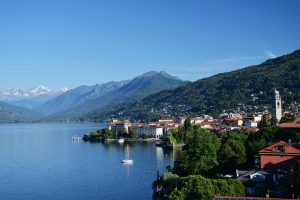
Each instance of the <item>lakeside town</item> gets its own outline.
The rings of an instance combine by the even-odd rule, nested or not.
[[[218,151],[218,155],[222,154],[221,148],[226,147],[222,142],[228,140],[231,136],[238,137],[245,134],[251,141],[251,134],[255,135],[253,141],[257,143],[257,133],[260,139],[264,136],[264,143],[256,144],[256,149],[249,154],[248,150],[247,141],[244,141],[244,147],[239,149],[232,149],[231,151],[241,151],[227,160],[230,162],[235,162],[238,158],[244,161],[229,165],[224,162],[219,166],[219,178],[225,179],[233,179],[237,180],[243,184],[242,194],[249,196],[280,197],[299,198],[299,193],[294,193],[299,184],[295,181],[296,173],[299,173],[300,168],[296,171],[295,167],[300,167],[300,114],[283,111],[281,106],[282,102],[279,92],[275,89],[271,112],[267,110],[249,115],[245,115],[245,113],[221,113],[218,118],[214,118],[208,115],[191,117],[187,116],[179,116],[172,118],[162,118],[154,122],[131,122],[128,120],[121,120],[113,119],[107,126],[107,128],[84,135],[83,140],[102,140],[110,141],[124,139],[128,141],[157,141],[157,146],[161,146],[169,148],[182,148],[188,141],[181,135],[188,127],[196,127],[207,131],[220,138],[221,144]],[[166,173],[158,178],[154,185],[154,199],[165,199],[162,197],[171,195],[174,186],[164,186]],[[176,172],[176,162],[173,169],[168,169],[167,175],[177,177]],[[229,156],[230,152],[225,151],[223,156]],[[232,168],[221,169],[226,166]],[[226,158],[218,158],[220,163],[220,159]]]

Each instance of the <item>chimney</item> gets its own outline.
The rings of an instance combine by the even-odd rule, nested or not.
[[[291,144],[291,139],[288,139],[288,142],[290,146]]]
[[[240,170],[236,169],[236,177],[239,177],[239,171]]]

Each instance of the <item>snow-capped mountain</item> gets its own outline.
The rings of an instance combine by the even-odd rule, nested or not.
[[[50,88],[42,85],[38,85],[37,87],[33,88],[30,90],[29,91],[32,96],[35,96],[47,94],[52,94],[53,92],[54,91]]]
[[[21,106],[29,108],[32,108],[36,106],[40,105],[45,102],[52,98],[57,96],[69,90],[67,87],[61,87],[57,89],[53,89],[49,87],[41,85],[39,85],[35,87],[30,89],[25,89],[21,87],[14,88],[7,90],[0,90],[0,101],[3,101],[14,105]]]
[[[61,87],[56,91],[59,93],[63,93],[69,90],[67,87],[63,86]]]
[[[30,89],[25,89],[20,87],[14,88],[7,90],[0,91],[0,100],[16,99],[23,98],[28,98],[42,95],[46,95],[55,96],[63,93],[69,90],[68,88],[63,86],[56,90],[53,89],[49,87],[41,85],[39,85],[35,87]]]

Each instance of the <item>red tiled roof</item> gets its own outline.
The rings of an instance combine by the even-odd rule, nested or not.
[[[222,196],[216,196],[215,195],[214,200],[293,200],[291,199],[275,198],[258,197],[240,197],[236,196],[238,197]]]
[[[294,122],[287,122],[285,123],[284,123],[277,125],[281,128],[300,128],[300,123]]]
[[[281,153],[288,154],[300,154],[300,150],[299,150],[295,148],[283,141],[281,141],[279,142],[274,144],[259,151],[259,154],[270,153],[278,153],[283,154]],[[284,151],[282,152],[278,151],[278,147],[283,147],[284,149]]]

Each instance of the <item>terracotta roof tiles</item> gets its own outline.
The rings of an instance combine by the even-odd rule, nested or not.
[[[287,122],[285,123],[284,123],[277,125],[281,128],[300,128],[300,123],[294,122]]]
[[[290,154],[300,154],[300,150],[299,150],[295,148],[283,141],[281,141],[279,142],[274,144],[259,151],[259,154],[272,153],[278,153],[283,154],[281,153]],[[283,148],[282,151],[278,148]]]

